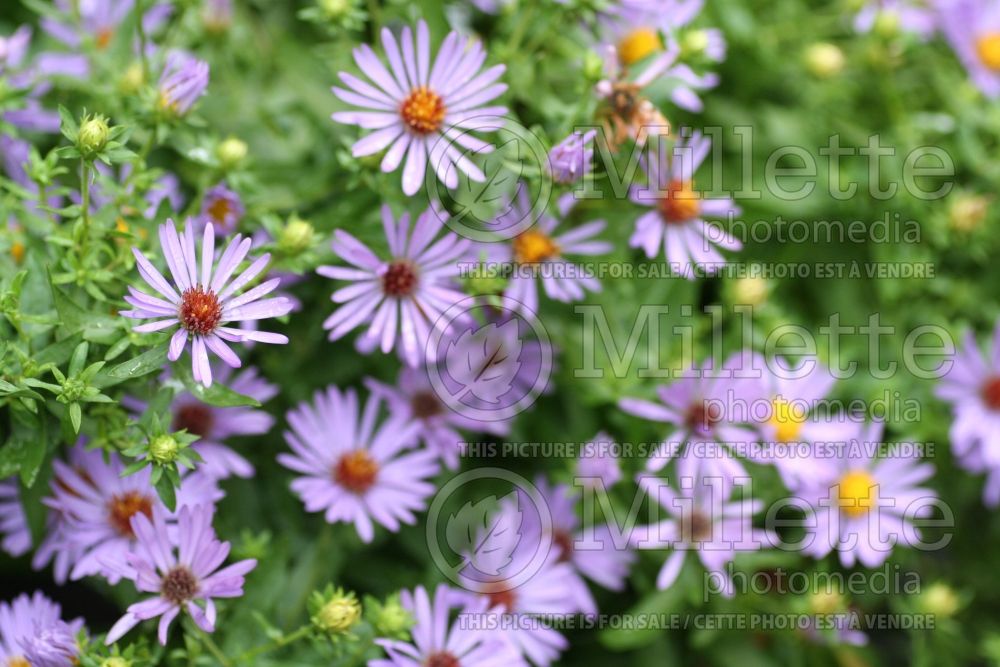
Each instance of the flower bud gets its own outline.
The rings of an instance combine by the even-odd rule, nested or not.
[[[360,618],[361,614],[361,606],[352,594],[343,592],[338,590],[323,603],[311,618],[313,625],[320,630],[331,635],[338,634],[343,634],[349,631]]]
[[[120,656],[111,656],[106,658],[100,663],[100,667],[131,667],[132,662]]]
[[[307,221],[301,219],[296,216],[292,216],[280,234],[278,241],[278,245],[282,250],[288,254],[298,254],[308,249],[313,245],[315,237],[315,231],[312,225]]]
[[[589,81],[595,82],[603,78],[604,74],[604,62],[600,55],[593,51],[589,51],[584,55],[583,71],[584,77]]]
[[[696,30],[688,31],[684,36],[681,44],[683,52],[687,55],[696,56],[701,54],[709,47],[709,34],[704,30]]]
[[[134,62],[126,69],[119,82],[119,86],[122,92],[127,93],[138,93],[145,83],[145,74],[142,65],[138,62]]]
[[[382,637],[404,639],[414,624],[413,615],[401,605],[398,596],[394,595],[389,597],[384,604],[378,605],[370,614],[371,621],[378,635]]]
[[[920,607],[927,613],[948,617],[953,616],[961,606],[961,602],[956,592],[945,583],[937,582],[925,589],[919,597]]]
[[[180,447],[175,439],[169,435],[165,434],[155,437],[149,444],[149,451],[150,455],[155,462],[161,464],[166,464],[171,463],[177,459],[179,453]]]
[[[110,129],[106,120],[103,116],[93,116],[84,121],[79,131],[77,138],[77,146],[81,153],[86,156],[91,156],[103,150],[107,144],[110,132]]]
[[[216,149],[216,156],[224,169],[228,170],[237,166],[247,157],[248,151],[248,145],[243,141],[234,137],[230,137],[219,143]]]
[[[350,0],[319,0],[319,6],[329,19],[337,19],[343,16],[350,10],[351,6]]]
[[[770,283],[764,278],[757,276],[745,276],[737,279],[730,284],[730,296],[732,303],[740,305],[761,306],[767,301],[771,288]]]
[[[901,19],[898,12],[886,9],[879,12],[875,20],[873,28],[874,32],[880,36],[886,38],[892,38],[899,34],[901,23]]]
[[[952,229],[962,232],[971,232],[980,226],[985,219],[989,209],[989,200],[986,196],[965,194],[957,197],[951,207],[949,213],[949,223]]]
[[[841,49],[832,43],[816,43],[809,47],[805,54],[805,65],[809,72],[819,78],[830,78],[840,74],[846,63],[846,59]]]
[[[847,609],[847,604],[843,596],[835,591],[831,590],[817,590],[810,595],[808,602],[810,611],[814,614],[821,615],[827,615],[842,612]]]

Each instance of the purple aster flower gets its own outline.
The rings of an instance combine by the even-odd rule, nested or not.
[[[21,594],[10,602],[0,602],[0,664],[11,667],[26,665],[44,667],[69,667],[75,664],[79,651],[76,645],[75,636],[83,626],[83,619],[77,619],[67,623],[61,620],[61,607],[37,590],[33,595]]]
[[[596,434],[590,442],[584,444],[576,464],[574,481],[578,484],[608,490],[621,479],[622,474],[618,458],[613,449],[615,444],[608,434],[602,431]]]
[[[646,469],[653,473],[665,467],[680,445],[686,444],[686,450],[679,460],[678,475],[682,478],[697,478],[706,467],[704,474],[730,480],[747,475],[742,464],[724,448],[730,444],[751,443],[758,440],[755,432],[743,424],[749,419],[743,406],[753,405],[762,398],[761,386],[756,377],[735,377],[746,370],[745,355],[736,352],[717,370],[709,359],[700,366],[688,369],[673,384],[657,387],[658,403],[635,398],[622,398],[618,406],[627,413],[657,422],[672,424],[675,428],[663,441],[647,463]],[[702,443],[720,443],[716,451],[703,451]]]
[[[89,0],[85,2],[74,2],[74,0],[55,0],[55,7],[67,16],[65,20],[57,20],[51,17],[44,17],[41,22],[42,28],[52,37],[75,49],[79,48],[83,40],[90,40],[100,51],[110,47],[121,24],[134,8],[134,0]],[[172,6],[168,3],[159,3],[150,7],[143,17],[143,25],[147,34],[154,32],[165,22],[172,12]]]
[[[856,15],[854,21],[854,29],[860,33],[867,33],[881,26],[891,30],[901,29],[905,32],[912,33],[924,39],[931,37],[936,30],[937,19],[933,10],[922,0],[868,0],[864,6]]]
[[[450,616],[454,607],[455,591],[442,584],[437,587],[432,601],[423,587],[417,587],[413,592],[403,591],[401,598],[402,605],[413,614],[415,623],[411,631],[412,643],[388,639],[380,639],[376,642],[385,649],[388,658],[368,661],[368,667],[413,667],[418,664],[439,667],[526,667],[526,664],[514,647],[499,637],[476,629],[474,623],[450,622]],[[487,600],[480,599],[462,611],[462,618],[487,613]]]
[[[233,233],[245,214],[245,209],[241,199],[237,193],[226,187],[224,183],[220,183],[207,192],[202,204],[201,219],[213,223],[223,236]]]
[[[810,505],[813,518],[809,527],[812,540],[804,550],[816,558],[822,558],[834,550],[839,551],[842,565],[849,568],[860,562],[864,567],[874,568],[884,563],[896,543],[910,544],[919,539],[920,532],[911,522],[913,517],[922,518],[929,516],[936,493],[932,490],[918,485],[933,476],[934,467],[909,456],[893,455],[876,458],[885,425],[879,421],[867,425],[858,425],[857,436],[837,450],[838,456],[830,459],[828,466],[816,470],[815,476],[804,480],[793,491]]]
[[[776,543],[777,535],[752,527],[752,516],[763,509],[763,502],[747,498],[740,501],[728,501],[728,492],[722,486],[704,478],[680,478],[679,490],[675,491],[666,481],[644,473],[638,480],[640,488],[668,514],[668,518],[650,525],[635,527],[630,536],[630,543],[637,549],[674,549],[658,573],[656,583],[657,589],[666,590],[676,581],[688,553],[695,550],[703,566],[712,575],[720,578],[722,594],[729,598],[733,595],[733,583],[724,566],[733,561],[737,552],[757,550],[762,547]]]
[[[568,645],[567,639],[544,620],[546,615],[571,615],[581,611],[581,587],[583,583],[569,564],[547,556],[542,562],[533,562],[538,548],[546,548],[538,531],[521,531],[525,513],[538,512],[533,504],[515,501],[508,495],[485,528],[478,532],[476,552],[463,554],[465,564],[457,575],[462,590],[456,592],[456,598],[474,609],[482,609],[484,599],[487,612],[479,612],[479,626],[491,628],[491,633],[506,640],[534,665],[545,667],[555,660]],[[525,622],[510,622],[510,615]]]
[[[172,51],[168,56],[158,84],[158,103],[160,108],[177,117],[187,114],[196,101],[205,93],[209,82],[209,64],[181,51]]]
[[[142,513],[131,518],[132,529],[137,537],[137,549],[127,557],[127,565],[119,570],[119,574],[132,580],[139,592],[156,593],[155,597],[130,605],[125,614],[109,631],[105,644],[112,644],[140,622],[159,617],[158,637],[161,644],[166,645],[169,626],[178,613],[185,610],[201,630],[210,633],[215,630],[216,610],[214,598],[233,598],[243,596],[244,576],[256,567],[257,561],[249,558],[221,568],[230,551],[230,543],[219,541],[212,526],[213,510],[210,506],[181,507],[176,526],[176,540],[170,540],[172,529],[165,521],[162,512],[154,512],[151,519]]]
[[[622,66],[629,67],[655,54],[664,52],[665,46],[662,35],[673,36],[678,29],[689,24],[696,18],[703,8],[704,0],[647,0],[640,2],[619,3],[600,13],[601,43],[612,45]]]
[[[123,316],[135,319],[152,319],[156,321],[134,327],[134,331],[144,333],[176,328],[170,340],[168,358],[175,362],[184,350],[189,336],[192,340],[192,366],[194,379],[207,387],[213,383],[208,354],[209,349],[231,367],[240,368],[241,361],[226,343],[252,341],[281,344],[289,342],[286,336],[274,333],[236,329],[223,324],[283,316],[291,311],[293,304],[284,297],[262,298],[278,287],[280,278],[270,279],[237,296],[239,292],[266,269],[270,258],[269,254],[262,255],[235,278],[231,279],[251,248],[252,241],[239,235],[232,239],[215,266],[215,234],[213,224],[206,225],[203,236],[200,268],[196,256],[193,224],[189,220],[183,235],[179,235],[171,219],[159,228],[160,242],[174,285],[170,284],[137,248],[133,248],[140,274],[159,296],[151,295],[131,287],[125,299],[135,309],[120,312]]]
[[[30,26],[25,25],[18,28],[15,32],[8,36],[0,36],[0,75],[4,74],[9,70],[17,70],[27,54],[32,35],[32,30]]]
[[[126,467],[117,454],[112,453],[107,457],[99,450],[85,451],[81,443],[71,465],[59,460],[54,461],[54,477],[50,485],[51,495],[42,501],[55,514],[54,533],[58,541],[48,546],[46,552],[55,559],[61,553],[73,561],[69,575],[73,580],[96,574],[104,575],[112,584],[118,582],[120,566],[135,546],[135,534],[129,521],[137,514],[152,516],[154,511],[163,511],[166,516],[173,516],[166,509],[150,482],[150,469],[146,468],[126,477],[120,476]],[[177,493],[177,506],[214,503],[223,495],[214,480],[198,473],[190,473],[183,478]]]
[[[353,236],[340,229],[335,231],[332,246],[334,252],[352,267],[322,266],[317,270],[321,276],[353,283],[334,292],[331,300],[341,305],[324,321],[324,328],[330,330],[329,340],[336,340],[360,325],[367,324],[368,329],[358,342],[362,350],[368,352],[379,346],[386,353],[393,350],[398,335],[401,339],[400,356],[412,367],[419,366],[423,360],[433,361],[433,350],[428,350],[426,344],[433,328],[441,325],[443,312],[466,297],[451,286],[460,269],[457,260],[467,252],[470,242],[450,233],[434,241],[443,226],[441,214],[428,207],[418,218],[411,232],[409,213],[404,213],[396,223],[388,205],[382,207],[382,219],[391,258],[383,261]]]
[[[392,418],[405,422],[414,422],[419,425],[418,436],[427,448],[437,453],[448,468],[453,470],[457,468],[462,447],[468,440],[459,431],[483,432],[502,437],[509,433],[509,421],[481,421],[454,410],[442,401],[430,381],[426,370],[403,367],[400,372],[394,387],[369,379],[366,384],[373,393],[377,393],[385,399]]]
[[[487,55],[480,43],[452,32],[445,38],[435,59],[431,61],[429,29],[422,19],[416,26],[416,46],[410,26],[403,27],[400,43],[386,27],[381,32],[382,41],[391,69],[386,68],[367,44],[354,49],[354,61],[371,83],[345,72],[338,74],[348,89],[333,87],[333,91],[342,101],[365,110],[337,112],[331,116],[336,121],[374,131],[353,145],[352,150],[354,157],[371,155],[388,148],[381,164],[382,172],[394,172],[406,157],[401,185],[405,194],[413,196],[422,185],[428,160],[439,179],[450,189],[458,186],[458,170],[477,182],[485,181],[485,173],[454,145],[479,155],[492,152],[493,146],[473,136],[471,132],[490,132],[501,128],[507,108],[500,106],[482,106],[506,91],[507,85],[495,82],[505,70],[505,65],[497,65],[480,72]]]
[[[284,434],[292,453],[279,453],[278,462],[301,475],[290,486],[301,498],[308,512],[324,511],[326,522],[353,522],[362,540],[369,543],[374,537],[373,520],[393,532],[399,531],[400,523],[415,524],[415,512],[422,511],[435,486],[427,480],[438,472],[435,452],[424,449],[403,453],[417,444],[418,423],[390,419],[380,425],[376,424],[381,399],[377,394],[369,397],[362,414],[359,410],[357,394],[352,390],[341,393],[335,386],[315,394],[313,404],[303,403],[286,415],[291,429]]]
[[[2,540],[0,547],[10,555],[16,557],[23,555],[31,549],[32,540],[26,517],[20,497],[20,490],[17,478],[0,479],[0,533]]]
[[[202,20],[205,27],[208,31],[219,33],[224,32],[231,26],[233,19],[233,5],[232,0],[206,0],[202,10]]]
[[[730,198],[706,198],[694,190],[694,173],[709,153],[712,141],[696,131],[687,141],[679,140],[669,156],[661,145],[657,159],[652,159],[652,149],[639,160],[647,176],[647,186],[633,185],[628,196],[635,204],[653,209],[639,216],[629,243],[631,247],[641,248],[649,258],[655,257],[662,245],[668,262],[686,277],[693,280],[696,267],[710,274],[716,271],[726,262],[715,246],[732,251],[741,250],[742,244],[719,225],[705,221],[703,215],[725,217],[739,214],[740,210]]]
[[[547,296],[560,302],[571,302],[583,299],[586,291],[600,292],[601,284],[592,273],[566,259],[566,255],[594,256],[609,253],[612,248],[610,243],[593,239],[607,226],[604,220],[591,221],[560,234],[554,233],[561,220],[547,214],[541,214],[533,226],[520,233],[508,243],[489,243],[484,246],[490,262],[514,265],[513,273],[503,294],[532,313],[538,313],[539,307],[536,280],[540,281]],[[513,204],[495,223],[498,228],[508,228],[512,224],[502,219],[511,217],[515,220],[528,219],[531,214],[532,205],[529,199],[526,184],[520,183]],[[560,215],[565,216],[575,201],[572,195],[568,193],[559,200]]]
[[[936,5],[941,29],[954,51],[965,67],[976,86],[989,98],[1000,98],[1000,6],[992,0],[939,0]]]
[[[555,181],[562,184],[571,184],[582,178],[590,169],[594,151],[591,145],[596,134],[596,130],[591,130],[585,133],[578,131],[572,133],[551,149],[548,156],[550,168]]]

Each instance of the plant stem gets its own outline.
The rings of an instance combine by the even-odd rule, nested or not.
[[[143,80],[148,82],[150,79],[150,69],[146,50],[147,38],[143,21],[144,15],[144,0],[137,0],[136,5],[136,17],[140,56],[143,74]]]
[[[284,635],[266,644],[260,645],[244,652],[235,659],[235,663],[240,663],[256,657],[262,654],[288,645],[306,637],[311,630],[311,626],[307,624],[302,626],[290,634]]]
[[[199,628],[199,632],[202,642],[205,647],[216,659],[223,667],[229,667],[233,664],[226,656],[219,646],[215,643],[210,634]]]
[[[85,257],[85,253],[90,237],[90,165],[85,159],[81,159],[81,175],[82,179],[81,186],[82,217],[84,225],[84,232],[81,247],[81,255]]]

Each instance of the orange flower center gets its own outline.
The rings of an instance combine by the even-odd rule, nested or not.
[[[838,504],[843,512],[851,517],[858,517],[863,516],[876,505],[873,490],[877,487],[877,483],[869,472],[862,470],[854,470],[845,474],[840,480],[836,488]]]
[[[510,585],[502,581],[486,584],[481,591],[485,595],[489,597],[489,608],[500,607],[503,612],[509,613],[513,611],[516,602],[516,598],[514,590]]]
[[[439,129],[444,119],[446,112],[446,108],[442,99],[439,95],[423,85],[413,89],[400,106],[400,113],[404,122],[412,132],[419,134],[428,134]]]
[[[224,225],[228,222],[228,218],[233,212],[233,208],[229,200],[223,197],[219,197],[208,206],[206,211],[211,220],[217,224]]]
[[[518,235],[513,241],[513,253],[516,261],[521,264],[535,264],[551,258],[559,254],[560,248],[547,234],[537,230],[528,230]]]
[[[978,39],[976,45],[978,55],[985,66],[994,71],[1000,71],[1000,32],[989,32]]]
[[[632,31],[621,40],[618,45],[618,53],[620,61],[626,66],[636,63],[653,53],[662,49],[662,41],[657,31],[647,27],[641,27]]]
[[[423,667],[461,667],[460,661],[452,654],[445,651],[432,653],[423,663]]]
[[[995,377],[988,380],[982,389],[981,395],[987,406],[993,410],[1000,411],[1000,377]]]
[[[6,667],[32,667],[28,660],[22,656],[14,656],[7,659]]]
[[[98,49],[103,50],[107,48],[110,44],[114,35],[113,29],[109,28],[101,28],[95,36],[95,42]]]
[[[18,264],[22,263],[25,255],[26,249],[24,244],[20,242],[14,242],[11,247],[11,254],[15,262]]]
[[[130,539],[136,537],[129,520],[138,513],[142,513],[148,518],[152,518],[152,502],[150,497],[134,491],[129,491],[123,494],[113,496],[109,504],[109,521],[118,533]]]
[[[222,308],[217,296],[211,289],[207,290],[199,285],[187,289],[183,293],[179,316],[181,323],[187,330],[197,334],[206,335],[215,330],[221,321],[222,313]]]
[[[669,224],[678,224],[686,222],[699,216],[700,210],[700,203],[697,195],[693,190],[693,183],[689,181],[682,181],[678,180],[670,183],[666,192],[659,202],[659,208],[663,221]]]
[[[418,277],[416,269],[412,262],[404,260],[396,260],[389,265],[382,277],[383,292],[387,295],[397,297],[406,297],[412,295],[418,283]]]
[[[171,569],[162,579],[160,591],[163,597],[174,604],[181,605],[191,600],[198,593],[199,585],[197,578],[187,567],[178,565]]]
[[[442,405],[436,394],[430,391],[421,391],[412,396],[410,402],[411,411],[414,417],[418,419],[426,419],[442,413]]]
[[[368,490],[375,482],[379,468],[377,463],[366,451],[359,449],[343,455],[337,463],[334,470],[334,478],[336,482],[353,493],[361,494]]]

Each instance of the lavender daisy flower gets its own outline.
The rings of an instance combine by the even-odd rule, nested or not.
[[[608,490],[620,481],[622,474],[618,458],[613,451],[614,443],[608,434],[601,431],[589,442],[584,444],[576,465],[574,483],[586,486]]]
[[[149,219],[154,219],[160,206],[163,201],[168,202],[171,209],[176,212],[180,210],[184,203],[184,199],[180,185],[180,181],[174,173],[165,173],[155,181],[146,194],[144,198],[148,205],[143,215]]]
[[[914,34],[924,39],[931,37],[936,30],[937,20],[934,11],[921,0],[869,0],[855,16],[854,29],[860,33],[867,33],[877,29],[893,32],[900,29],[905,32]]]
[[[433,361],[434,352],[426,344],[433,327],[439,326],[443,312],[466,297],[451,286],[460,269],[457,260],[466,254],[470,242],[450,232],[434,242],[443,225],[440,214],[429,208],[418,217],[411,232],[409,213],[404,213],[396,223],[388,206],[382,206],[382,219],[391,257],[387,262],[380,259],[366,246],[342,229],[335,230],[332,246],[334,252],[353,267],[323,266],[317,270],[321,276],[353,283],[334,292],[331,300],[342,305],[324,321],[324,328],[330,330],[329,339],[336,340],[360,325],[367,324],[369,328],[359,341],[362,351],[372,351],[377,345],[386,353],[392,350],[399,335],[401,341],[400,356],[412,367],[419,366],[423,360]]]
[[[8,36],[0,36],[0,75],[6,74],[10,70],[19,68],[27,53],[32,35],[32,30],[30,26],[25,25],[18,28],[15,32]]]
[[[437,453],[448,468],[453,470],[458,467],[460,452],[467,439],[459,431],[483,432],[502,437],[509,433],[509,421],[488,422],[475,419],[451,408],[442,401],[430,381],[426,370],[403,367],[400,372],[394,387],[369,379],[366,384],[373,393],[377,393],[385,399],[392,418],[405,422],[414,422],[419,425],[418,436],[427,448]]]
[[[596,134],[596,130],[591,130],[585,133],[578,131],[572,133],[551,149],[548,158],[553,178],[557,183],[570,184],[579,180],[589,171],[594,152],[591,145]]]
[[[234,279],[230,280],[250,250],[253,242],[238,235],[232,239],[214,268],[215,231],[211,223],[205,227],[201,250],[201,266],[197,263],[193,227],[189,220],[182,237],[178,234],[172,219],[158,229],[161,244],[176,290],[137,248],[133,248],[140,274],[159,296],[151,295],[131,287],[125,299],[135,309],[120,312],[123,316],[135,319],[153,319],[157,321],[133,327],[134,331],[144,333],[176,328],[170,340],[168,359],[176,362],[185,348],[188,338],[192,338],[192,366],[194,379],[207,387],[213,383],[208,351],[212,351],[231,367],[240,368],[241,361],[226,343],[252,341],[281,344],[288,343],[287,337],[274,333],[242,330],[222,325],[226,323],[280,317],[291,311],[293,304],[284,297],[262,298],[278,287],[280,278],[270,279],[237,296],[240,291],[265,270],[270,259],[269,253],[260,257]]]
[[[68,622],[61,621],[61,606],[52,601],[38,590],[33,595],[21,594],[10,602],[0,602],[0,663],[9,667],[33,666],[48,667],[69,667],[76,663],[79,651],[75,641],[75,636],[83,626],[83,619],[78,619]]]
[[[830,460],[826,469],[818,469],[815,477],[805,480],[793,490],[810,504],[813,520],[809,527],[813,540],[804,550],[816,558],[822,558],[835,549],[840,552],[840,561],[844,567],[853,567],[857,561],[869,568],[880,566],[888,557],[896,543],[909,544],[919,539],[920,531],[910,521],[913,517],[924,518],[930,514],[935,491],[918,485],[933,476],[934,466],[907,456],[893,455],[876,459],[884,428],[884,423],[875,422],[868,425],[859,425],[857,436],[838,450],[839,456]]]
[[[458,170],[477,182],[485,181],[485,173],[454,146],[479,154],[491,153],[493,146],[471,135],[471,131],[490,132],[501,128],[507,108],[500,106],[481,106],[502,94],[507,84],[495,83],[505,70],[505,65],[497,65],[480,72],[487,55],[481,44],[452,32],[445,38],[435,59],[431,61],[429,29],[422,19],[416,27],[416,47],[410,26],[403,27],[400,43],[386,27],[381,32],[382,41],[391,69],[386,69],[369,46],[364,44],[353,51],[356,64],[372,83],[367,82],[343,71],[339,75],[347,89],[333,87],[333,92],[343,101],[364,110],[337,112],[331,116],[336,121],[374,131],[353,145],[352,150],[354,157],[371,155],[388,148],[381,164],[382,172],[394,172],[406,157],[402,180],[403,192],[408,195],[415,194],[423,182],[428,160],[439,179],[450,189],[458,186]]]
[[[0,547],[10,555],[16,557],[23,555],[31,549],[32,540],[26,517],[21,501],[19,483],[15,477],[0,481],[0,533],[2,540]]]
[[[245,214],[245,209],[241,199],[237,193],[226,187],[224,183],[220,183],[208,191],[205,196],[202,207],[201,216],[205,221],[213,223],[222,235],[226,236],[234,232]]]
[[[412,643],[388,639],[377,639],[377,643],[385,649],[388,658],[368,661],[368,667],[412,667],[417,664],[439,667],[528,667],[520,655],[511,645],[493,634],[476,630],[474,624],[478,615],[487,613],[487,600],[480,599],[462,611],[461,618],[468,619],[471,623],[450,622],[449,617],[454,607],[455,591],[442,584],[437,587],[432,601],[423,587],[417,587],[413,592],[403,591],[401,598],[402,605],[414,615],[415,623],[411,631]]]
[[[548,297],[561,302],[571,302],[583,299],[586,291],[599,292],[602,286],[595,276],[566,259],[566,255],[594,256],[609,253],[612,248],[610,243],[593,239],[607,226],[604,220],[597,220],[589,222],[557,235],[555,231],[561,220],[543,213],[533,226],[517,235],[510,243],[491,243],[486,245],[486,251],[490,262],[516,266],[503,295],[533,313],[537,313],[539,309],[536,277]],[[513,206],[496,221],[497,228],[506,228],[511,225],[502,219],[511,216],[516,220],[525,220],[531,213],[532,205],[529,199],[527,186],[522,182],[518,187]],[[560,215],[565,216],[574,202],[572,194],[568,193],[559,200]]]
[[[653,209],[639,216],[629,246],[643,249],[648,258],[654,258],[662,245],[667,260],[675,269],[691,280],[699,269],[710,274],[718,270],[726,262],[716,247],[734,251],[741,249],[742,244],[719,225],[705,221],[704,215],[725,217],[739,214],[740,210],[730,198],[706,198],[694,190],[694,173],[710,152],[711,140],[696,132],[686,141],[678,141],[670,156],[660,147],[657,159],[652,159],[651,150],[641,158],[641,165],[646,173],[648,182],[645,186],[633,185],[628,196],[635,204]]]
[[[724,566],[734,560],[736,552],[757,550],[763,546],[776,543],[777,535],[752,527],[752,516],[763,509],[763,501],[748,499],[730,502],[722,485],[714,484],[703,478],[681,478],[679,490],[675,491],[663,480],[643,473],[638,480],[640,488],[665,510],[670,517],[658,523],[634,528],[630,536],[630,543],[637,549],[674,549],[657,575],[656,586],[662,590],[669,588],[676,580],[690,551],[697,551],[699,559],[712,578],[718,577],[719,590],[726,597],[733,596],[733,583]]]
[[[687,450],[680,459],[677,473],[682,478],[697,478],[701,473],[729,480],[747,475],[741,463],[727,453],[726,446],[733,443],[751,443],[758,440],[755,432],[743,424],[749,418],[742,406],[749,406],[761,399],[761,387],[756,378],[735,377],[738,370],[748,368],[744,365],[745,355],[736,352],[717,370],[709,359],[700,366],[688,369],[673,384],[657,387],[658,403],[635,398],[622,398],[618,406],[627,413],[654,421],[672,424],[674,428],[653,453],[645,468],[653,473],[665,467],[680,445],[687,443]],[[702,443],[720,443],[718,450],[711,455],[691,446]]]
[[[335,386],[315,394],[313,404],[303,403],[286,415],[291,429],[284,434],[293,454],[279,453],[278,462],[301,475],[290,486],[301,498],[308,512],[324,511],[326,522],[353,522],[361,539],[369,543],[374,537],[373,520],[393,532],[398,531],[401,523],[415,524],[415,512],[422,511],[435,486],[427,480],[438,472],[435,454],[427,449],[403,453],[415,445],[419,425],[392,419],[376,426],[380,397],[372,394],[360,415],[357,394],[352,390],[341,393]]]
[[[158,104],[161,109],[176,117],[185,116],[194,104],[206,91],[209,81],[209,64],[181,51],[172,51],[168,56],[158,84]]]
[[[496,634],[515,647],[525,658],[538,667],[548,667],[568,645],[567,638],[544,622],[545,615],[568,615],[580,612],[580,588],[583,584],[568,563],[547,559],[539,564],[532,563],[541,535],[522,534],[523,511],[532,508],[531,504],[504,501],[486,529],[479,532],[475,544],[479,546],[476,552],[462,555],[466,564],[457,575],[462,590],[455,593],[456,597],[472,609],[482,609],[484,600],[487,611],[478,617],[483,627],[496,627]],[[525,619],[524,623],[510,623],[510,616]],[[525,579],[524,572],[531,574]]]
[[[174,541],[170,539],[171,528],[164,520],[162,513],[156,511],[151,519],[142,513],[131,518],[131,527],[137,537],[138,549],[128,556],[127,566],[120,568],[119,574],[132,580],[139,591],[158,595],[129,606],[125,614],[109,631],[105,644],[112,644],[142,621],[159,617],[158,637],[161,644],[166,645],[169,625],[182,610],[188,613],[201,630],[210,634],[215,629],[216,611],[214,598],[234,598],[243,596],[244,576],[256,567],[257,560],[247,559],[219,569],[230,553],[230,543],[219,541],[212,526],[213,508],[205,506],[182,507],[177,522],[176,552]]]
[[[74,49],[78,49],[84,40],[90,40],[100,51],[110,47],[121,24],[134,8],[134,0],[92,0],[74,3],[73,0],[55,0],[55,7],[67,16],[67,20],[59,20],[46,16],[41,21],[42,27],[49,35]],[[165,22],[172,12],[171,4],[157,4],[150,7],[143,17],[143,26],[147,34],[154,32]]]
[[[665,46],[662,35],[673,35],[677,30],[693,21],[703,8],[704,0],[647,0],[643,2],[620,3],[612,6],[600,15],[600,26],[603,43],[613,45],[623,66],[628,67],[664,50]]]
[[[150,483],[150,470],[146,468],[126,477],[120,476],[126,467],[116,453],[111,453],[107,461],[101,451],[94,450],[86,451],[78,443],[74,466],[58,460],[54,461],[54,477],[50,485],[51,495],[42,501],[57,517],[56,531],[59,541],[47,550],[55,558],[60,551],[73,559],[69,577],[75,579],[97,574],[104,576],[113,584],[118,581],[120,566],[136,544],[130,521],[137,514],[152,516],[153,512],[162,510],[166,517],[170,515]],[[222,498],[222,492],[212,479],[194,472],[184,477],[177,492],[177,507],[193,504],[211,504]]]
[[[967,70],[974,84],[989,98],[1000,98],[1000,6],[991,0],[940,0],[936,6],[942,32]]]

